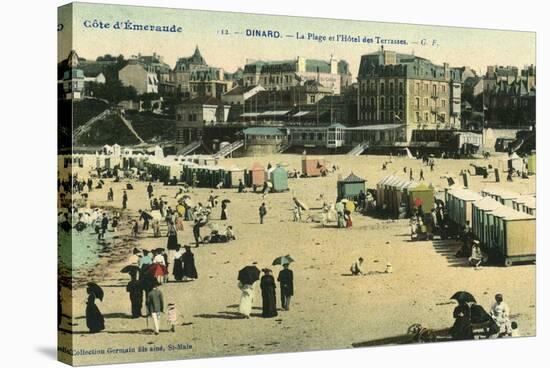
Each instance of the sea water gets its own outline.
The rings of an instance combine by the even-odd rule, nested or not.
[[[92,226],[87,226],[81,233],[74,228],[69,231],[59,228],[58,231],[58,259],[61,265],[72,271],[72,276],[77,276],[94,267],[99,263],[100,257],[100,253],[113,244],[115,232],[107,231],[103,240],[98,240],[98,236],[95,232]]]

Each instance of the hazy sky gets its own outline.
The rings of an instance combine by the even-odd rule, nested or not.
[[[440,64],[447,62],[452,66],[469,66],[478,71],[485,71],[487,65],[514,65],[520,67],[529,64],[535,64],[535,32],[525,32],[383,23],[374,22],[295,17],[289,17],[203,11],[75,3],[73,14],[73,39],[72,48],[68,42],[60,42],[58,60],[64,59],[73,47],[81,57],[92,59],[105,54],[130,56],[140,54],[149,55],[155,52],[163,56],[166,63],[173,67],[178,57],[191,56],[197,44],[209,65],[221,67],[228,71],[233,71],[244,65],[247,59],[277,60],[294,58],[298,56],[328,60],[332,54],[335,58],[348,60],[353,76],[356,76],[361,55],[379,50],[380,45],[376,44],[308,41],[285,37],[289,35],[313,33],[326,36],[341,34],[371,38],[377,36],[387,39],[402,39],[407,41],[408,45],[385,45],[385,49],[422,56]],[[113,25],[116,21],[124,22],[128,20],[135,24],[174,25],[184,28],[182,33],[170,33],[111,29]],[[281,32],[282,39],[245,37],[246,29],[272,30]],[[64,30],[58,33],[60,39],[70,31],[70,18],[61,10],[59,18],[64,25]],[[110,29],[87,28],[83,25],[86,20],[110,23]],[[229,35],[221,35],[220,30],[228,30]],[[423,38],[428,43],[424,46],[420,45]],[[437,46],[432,46],[433,39],[437,41]]]

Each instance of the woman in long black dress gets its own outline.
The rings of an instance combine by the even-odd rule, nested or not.
[[[177,233],[175,226],[173,222],[169,222],[168,225],[168,233],[167,244],[166,248],[170,251],[176,250],[178,244]]]
[[[182,254],[178,257],[176,256],[173,261],[174,262],[173,269],[173,275],[175,280],[178,281],[182,281],[183,277],[184,277],[183,270],[183,254]],[[176,250],[176,254],[177,256],[180,252],[181,246],[178,243]]]
[[[127,285],[127,292],[129,293],[129,297],[131,302],[131,306],[132,318],[137,318],[141,317],[141,313],[143,302],[143,288],[140,281],[137,278],[137,272],[132,272],[134,273],[130,273],[131,281]]]
[[[473,333],[471,322],[471,311],[470,307],[466,302],[462,301],[453,311],[453,317],[456,319],[451,329],[451,336],[456,340],[469,340],[474,338]]]
[[[86,323],[90,333],[96,333],[101,331],[105,329],[104,318],[98,307],[95,304],[96,295],[95,297],[94,291],[93,293],[89,286],[87,289],[88,295],[86,306]]]
[[[226,220],[228,219],[227,212],[227,201],[223,200],[221,206],[221,220]]]
[[[275,291],[276,287],[275,280],[270,269],[264,269],[264,276],[262,276],[260,285],[262,293],[263,308],[262,313],[262,317],[269,318],[274,317],[278,315],[277,311],[276,302],[276,293]]]
[[[185,252],[182,256],[183,268],[183,275],[186,280],[191,279],[197,279],[198,275],[195,264],[194,255],[191,250],[190,246],[185,246]]]

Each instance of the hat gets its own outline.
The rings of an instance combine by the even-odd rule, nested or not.
[[[138,248],[134,248],[133,250],[133,254],[138,254],[142,252],[138,249]]]
[[[272,270],[268,268],[264,268],[263,267],[262,272],[267,273],[268,272],[272,272]]]

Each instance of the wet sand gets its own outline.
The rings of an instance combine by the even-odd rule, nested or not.
[[[261,195],[248,192],[240,194],[234,189],[217,190],[218,200],[230,199],[229,221],[219,221],[220,207],[215,208],[212,217],[213,222],[233,225],[237,239],[231,243],[203,245],[193,250],[199,275],[197,281],[161,285],[166,303],[175,302],[180,313],[176,333],[162,332],[157,337],[148,331],[146,318],[130,319],[130,303],[125,288],[129,277],[119,272],[128,260],[118,260],[107,267],[100,267],[90,276],[105,289],[105,301],[96,303],[105,316],[106,330],[98,334],[88,334],[85,319],[86,290],[80,286],[73,293],[72,321],[65,317],[61,327],[66,330],[72,322],[74,334],[62,333],[60,339],[62,346],[72,340],[75,348],[93,349],[154,347],[165,350],[130,353],[109,353],[74,357],[76,364],[87,364],[266,353],[352,347],[351,343],[405,333],[409,325],[416,323],[435,328],[448,327],[453,323],[452,312],[455,304],[448,299],[457,290],[469,290],[488,311],[495,293],[501,292],[510,307],[513,319],[517,320],[523,335],[535,335],[535,264],[508,267],[486,267],[476,270],[467,266],[465,259],[453,256],[459,246],[455,241],[428,241],[410,242],[408,220],[386,220],[355,214],[352,229],[323,228],[317,223],[292,223],[292,196],[296,196],[313,208],[322,207],[318,197],[322,192],[327,201],[335,201],[337,175],[345,177],[351,172],[366,179],[368,188],[373,188],[382,177],[393,172],[404,178],[403,167],[411,167],[417,179],[422,161],[394,157],[386,172],[380,169],[387,156],[325,156],[329,163],[341,166],[338,172],[322,178],[290,179],[288,192],[269,194],[263,201]],[[261,295],[257,284],[252,319],[246,320],[238,316],[239,291],[236,278],[239,268],[257,261],[259,268],[270,266],[274,257],[289,254],[294,258],[295,295],[289,312],[280,311],[277,318],[261,319]],[[442,191],[447,181],[441,176],[470,168],[470,163],[499,165],[495,157],[489,160],[436,160],[435,172],[423,166],[426,183],[430,183]],[[224,166],[235,165],[248,168],[253,162],[282,164],[300,170],[300,155],[279,155],[268,157],[226,159],[219,163]],[[95,190],[89,195],[92,206],[121,206],[122,190],[127,183],[107,183],[102,190]],[[129,209],[124,215],[137,216],[137,209],[148,207],[146,183],[133,183],[134,190],[128,191]],[[527,180],[514,178],[514,183],[500,182],[499,187],[523,194],[535,193],[535,176]],[[130,253],[133,246],[148,249],[166,246],[166,237],[154,239],[150,230],[123,251]],[[367,277],[349,277],[349,266],[360,256],[364,257]],[[155,196],[161,195],[174,208],[176,188],[154,184]],[[493,178],[471,177],[470,187],[476,191],[495,184]],[[181,244],[192,244],[191,222],[186,222],[185,230],[177,234]],[[195,202],[206,202],[210,189],[200,188],[190,194]],[[264,200],[269,210],[264,225],[259,225],[258,208]],[[109,186],[114,188],[115,202],[105,202]],[[391,262],[394,273],[383,274],[387,262]],[[168,351],[170,344],[177,345],[183,350]],[[167,331],[168,325],[163,314],[161,328]],[[272,266],[276,277],[281,267]]]

